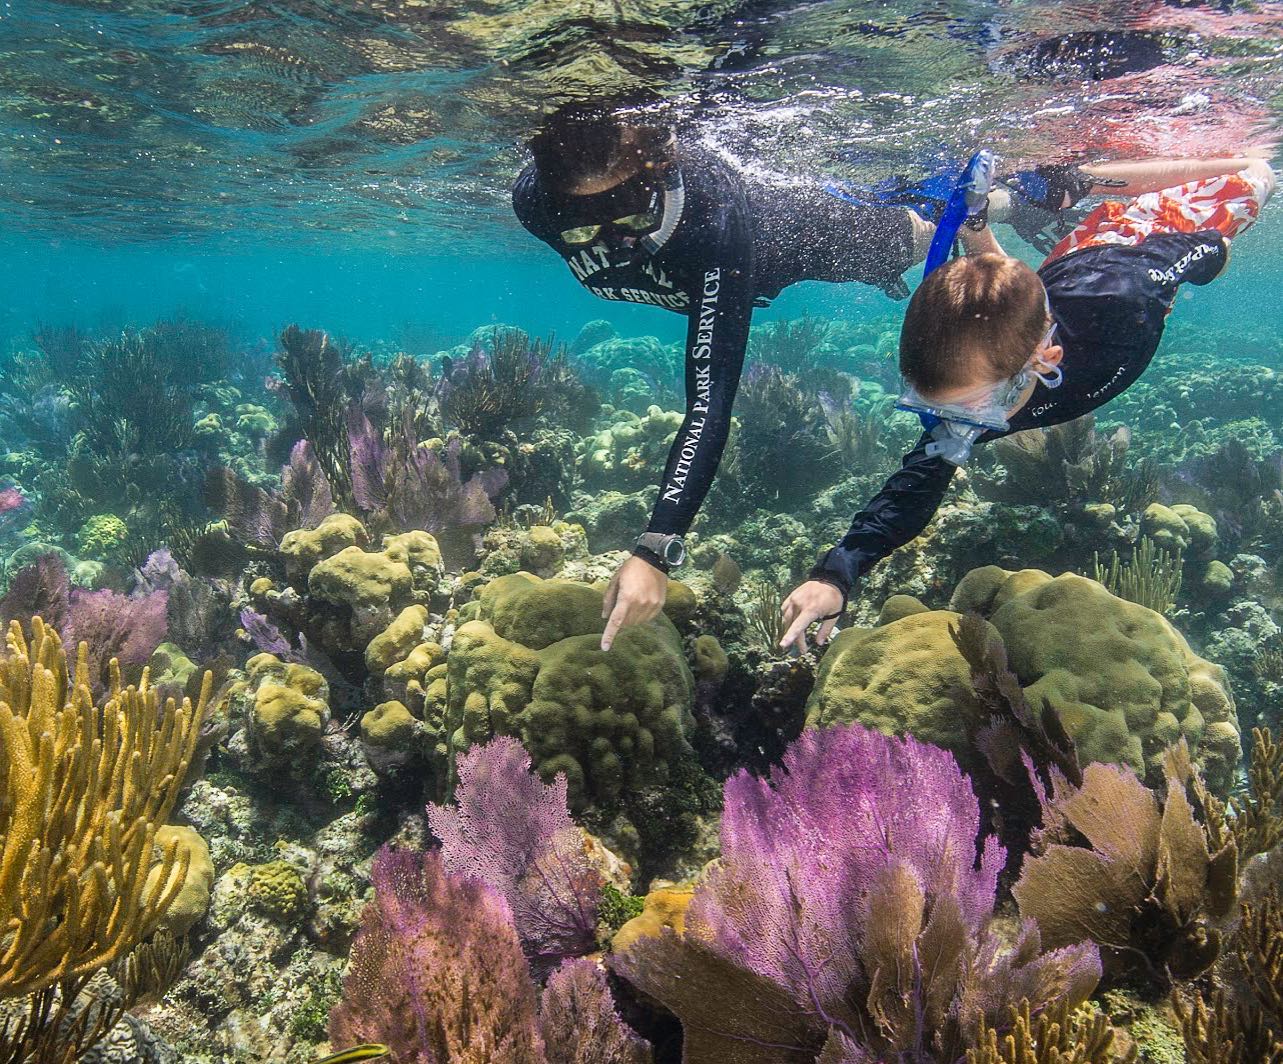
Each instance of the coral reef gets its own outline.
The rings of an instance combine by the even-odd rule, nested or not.
[[[144,674],[141,687],[123,687],[116,668],[105,700],[99,704],[90,693],[88,655],[83,644],[71,668],[57,633],[35,618],[28,638],[16,621],[10,625],[0,669],[0,727],[5,755],[4,799],[0,804],[0,922],[8,929],[4,963],[0,967],[0,998],[27,998],[26,1015],[0,1032],[4,1055],[17,1059],[67,1059],[85,1051],[109,1032],[142,991],[144,978],[124,978],[120,1000],[87,1008],[80,1023],[74,1020],[82,993],[97,997],[89,986],[96,975],[134,955],[136,966],[148,963],[147,953],[138,953],[178,901],[191,910],[201,854],[192,840],[163,830],[193,758],[211,690],[208,674],[198,703],[168,701],[162,706]]]
[[[1194,654],[1178,631],[1158,613],[1114,596],[1096,582],[1070,574],[1053,578],[1037,569],[1013,573],[992,566],[973,571],[956,587],[947,611],[916,611],[874,629],[851,628],[837,636],[822,663],[808,707],[808,722],[817,725],[859,719],[890,732],[912,734],[953,750],[966,766],[976,763],[968,740],[983,709],[971,690],[969,669],[952,643],[950,629],[961,613],[974,610],[983,615],[1003,639],[1011,668],[1031,705],[1049,703],[1073,739],[1081,762],[1102,761],[1129,765],[1153,785],[1162,782],[1166,746],[1185,737],[1214,792],[1227,794],[1240,753],[1237,716],[1222,670]]]
[[[152,715],[192,752],[154,791],[151,844],[121,865],[99,857],[137,827],[94,831],[69,863],[32,844],[6,866],[32,889],[79,890],[71,924],[14,909],[10,973],[96,920],[103,942],[78,941],[103,964],[13,992],[0,1038],[62,1054],[77,1029],[82,1059],[300,1064],[362,1038],[394,1042],[396,1058],[635,1064],[701,1059],[1014,1064],[1283,1060],[1279,994],[1282,754],[1276,741],[1283,684],[1283,436],[1276,338],[1247,329],[1225,356],[1217,329],[1174,321],[1161,359],[1098,416],[979,448],[923,534],[864,575],[833,646],[780,655],[780,602],[873,494],[918,433],[917,419],[894,411],[899,318],[863,307],[856,315],[758,324],[725,457],[661,616],[600,651],[602,589],[649,518],[682,405],[682,344],[590,322],[568,348],[500,323],[452,334],[419,322],[368,344],[291,326],[273,344],[184,320],[97,335],[48,327],[0,354],[0,621],[44,619],[44,648],[87,642],[31,699],[52,699],[58,726],[12,749],[44,766],[40,743],[139,736]],[[87,915],[119,890],[117,923]],[[10,762],[1,780],[11,791],[30,779]],[[180,726],[184,694],[202,719]],[[1108,990],[1082,1006],[1100,973]]]
[[[601,651],[602,591],[588,585],[519,573],[489,582],[462,611],[447,661],[448,677],[446,739],[453,752],[503,733],[518,737],[530,753],[537,772],[546,779],[560,772],[566,775],[572,809],[592,813],[599,823],[620,812],[654,845],[671,846],[675,838],[694,829],[689,817],[670,807],[678,823],[653,820],[649,795],[662,805],[661,790],[676,785],[683,765],[694,766],[689,740],[694,681],[673,623],[663,615],[647,625],[624,628],[610,653]]]
[[[1139,1059],[1136,1048],[1124,1053],[1114,1051],[1115,1033],[1104,1016],[1085,1010],[1072,1011],[1064,1004],[1047,1009],[1035,1017],[1031,1015],[1029,1005],[1027,1000],[1013,1010],[1009,1033],[1002,1037],[982,1020],[977,1047],[967,1050],[967,1064],[1116,1064],[1131,1064]]]
[[[1237,895],[1237,848],[1232,838],[1215,840],[1196,819],[1190,796],[1198,791],[1184,746],[1171,749],[1166,760],[1166,796],[1161,802],[1127,769],[1101,764],[1086,765],[1080,788],[1061,782],[1043,802],[1043,824],[1013,892],[1022,916],[1035,919],[1048,946],[1068,945],[1087,938],[1099,944],[1107,975],[1117,979],[1129,973],[1141,974],[1152,988],[1164,990],[1173,979],[1191,979],[1214,964],[1222,944],[1218,923],[1232,913]]]
[[[456,804],[428,808],[430,828],[442,841],[442,864],[448,872],[482,880],[501,894],[508,904],[526,956],[537,974],[551,970],[564,959],[589,953],[596,942],[597,908],[605,880],[590,862],[582,831],[572,822],[567,805],[567,784],[563,774],[547,786],[530,772],[530,759],[517,741],[502,736],[459,756]]]
[[[671,930],[639,938],[611,961],[615,970],[677,1014],[683,1022],[686,1058],[755,1061],[853,1059],[912,1053],[925,1060],[953,1061],[980,1037],[981,1024],[1004,1025],[1009,1007],[1032,997],[1035,1011],[1062,1001],[1072,1007],[1086,999],[1101,973],[1094,945],[1043,954],[1035,925],[1022,926],[1014,950],[1003,949],[989,927],[1002,851],[991,838],[974,864],[980,813],[966,780],[948,753],[910,739],[888,738],[855,724],[805,733],[766,780],[741,773],[727,782],[720,862],[694,892],[681,936]]]
[[[330,1037],[338,1045],[377,1042],[388,1045],[398,1060],[427,1063],[440,1060],[526,1064],[571,1064],[600,1061],[621,1064],[645,1064],[651,1059],[647,1045],[619,1018],[603,975],[591,960],[571,961],[554,972],[541,996],[527,972],[509,910],[500,893],[480,880],[455,876],[444,870],[440,856],[383,850],[372,868],[376,897],[363,914],[361,931],[355,942],[343,1000],[330,1014]]]

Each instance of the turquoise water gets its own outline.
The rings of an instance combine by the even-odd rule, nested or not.
[[[831,641],[781,647],[797,588],[836,609],[837,589],[807,574],[900,465],[920,426],[896,406],[898,334],[906,305],[867,285],[798,283],[755,314],[728,447],[672,580],[630,555],[683,420],[681,315],[595,298],[513,218],[509,196],[532,129],[555,106],[644,88],[705,151],[769,184],[921,177],[989,146],[1007,171],[1046,162],[1257,155],[1283,166],[1283,3],[832,0],[0,0],[0,628],[0,1061],[33,1064],[310,1064],[358,1042],[378,1045],[348,1058],[438,1064],[1020,1064],[982,1032],[1023,1030],[1040,1054],[1100,1064],[1283,1061],[1277,963],[1283,946],[1283,703],[1283,193],[1275,196],[1213,285],[1182,288],[1158,355],[1139,381],[1093,416],[978,447],[924,530],[861,576]],[[646,606],[602,647],[623,572]],[[128,782],[98,787],[84,739]],[[1221,1009],[1225,1037],[1168,1009]],[[998,224],[1005,248],[1036,266],[1035,250]],[[1086,1046],[1090,1015],[1110,1033]]]
[[[262,333],[289,318],[372,339],[406,322],[432,322],[452,336],[493,320],[569,335],[587,318],[617,315],[624,331],[675,335],[664,316],[592,304],[520,230],[507,207],[507,187],[523,161],[518,144],[548,107],[607,89],[646,86],[668,97],[704,141],[744,166],[783,179],[877,180],[891,173],[923,174],[940,158],[990,145],[1012,169],[1032,160],[1226,154],[1276,141],[1283,87],[1279,5],[1118,4],[762,5],[652,3],[533,8],[521,3],[55,3],[6,3],[0,22],[3,110],[0,255],[9,277],[0,322],[12,340],[35,321],[142,322],[185,309]],[[875,313],[894,309],[853,287],[786,295],[779,312],[794,315],[809,305]],[[1264,286],[1276,281],[1277,239],[1267,221],[1241,251]],[[1237,287],[1225,284],[1202,301],[1228,318]]]

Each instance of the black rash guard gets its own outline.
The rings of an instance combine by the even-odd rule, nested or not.
[[[771,186],[739,173],[705,151],[681,147],[678,159],[686,196],[679,225],[671,237],[654,255],[614,267],[605,246],[571,247],[560,240],[558,219],[550,209],[533,164],[522,171],[513,188],[513,208],[521,224],[560,254],[578,281],[599,298],[653,305],[684,314],[688,319],[685,360],[686,413],[665,466],[656,505],[646,531],[684,535],[708,492],[728,437],[732,405],[743,363],[753,307],[777,296],[782,289],[800,280],[859,281],[894,290],[912,261],[912,227],[906,209],[854,206],[832,197],[816,186]],[[649,561],[657,561],[648,551],[636,551]]]
[[[1228,244],[1219,232],[1212,230],[1192,234],[1174,233],[1152,235],[1137,246],[1103,245],[1077,251],[1044,265],[1040,270],[1057,328],[1057,343],[1063,347],[1063,385],[1054,391],[1039,383],[1027,404],[1011,417],[1007,433],[986,432],[981,441],[996,439],[1014,432],[1066,422],[1098,408],[1127,389],[1147,368],[1156,350],[1180,283],[1206,284],[1218,275],[1227,261]],[[927,457],[924,448],[930,437],[924,434],[883,488],[855,518],[839,544],[821,556],[809,577],[833,584],[848,596],[857,579],[878,561],[920,534],[937,511],[956,468],[942,457]]]

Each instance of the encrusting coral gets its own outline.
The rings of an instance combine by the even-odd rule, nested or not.
[[[123,960],[160,926],[187,883],[192,851],[179,839],[160,835],[193,759],[213,680],[208,673],[196,704],[169,700],[162,706],[144,671],[140,687],[122,688],[117,667],[105,700],[96,704],[90,692],[86,647],[81,646],[72,672],[58,634],[34,618],[29,640],[16,620],[9,627],[5,656],[0,663],[0,745],[3,749],[3,799],[0,803],[0,998],[28,997],[28,1020],[0,1033],[0,1055],[15,1060],[13,1053],[68,1036],[61,1028],[91,976]],[[73,1036],[84,1048],[116,1022],[114,1018],[95,1035],[82,1030]]]

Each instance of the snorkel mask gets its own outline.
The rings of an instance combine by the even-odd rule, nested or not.
[[[662,181],[646,168],[603,192],[581,195],[550,193],[548,200],[562,244],[573,249],[599,245],[606,247],[611,266],[627,266],[643,257],[655,254],[673,234],[681,218],[685,195],[680,168],[673,162]]]
[[[1032,379],[1031,371],[1026,367],[1011,378],[979,389],[973,394],[947,404],[934,403],[921,396],[913,386],[907,384],[896,404],[896,408],[918,414],[924,429],[933,435],[924,452],[931,457],[939,455],[954,465],[963,465],[969,457],[974,443],[986,431],[1006,432],[1008,426],[1007,413],[1018,401]]]

